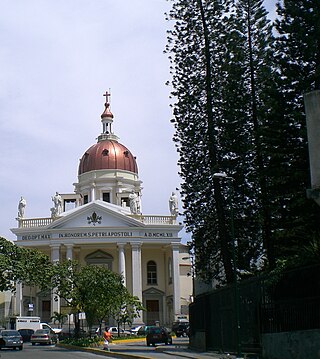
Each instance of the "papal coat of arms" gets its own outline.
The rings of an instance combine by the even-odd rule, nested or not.
[[[87,217],[88,223],[89,224],[93,224],[95,226],[97,224],[101,224],[102,217],[97,215],[96,212],[93,212],[92,215]]]

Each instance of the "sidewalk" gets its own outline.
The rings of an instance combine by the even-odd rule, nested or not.
[[[75,347],[70,345],[62,344],[57,345],[65,348],[66,349],[73,349],[81,351],[89,352],[105,356],[110,357],[125,359],[152,359],[152,354],[146,350],[141,349],[141,351],[137,352],[136,348],[133,350],[129,347],[124,346],[126,341],[119,342],[113,342],[110,346],[110,352],[105,351],[101,348],[87,348]],[[220,354],[216,352],[199,352],[189,349],[188,345],[174,344],[169,346],[156,346],[155,351],[159,352],[163,352],[164,354],[172,356],[172,359],[230,359],[236,359],[236,356],[228,354]],[[128,343],[133,342],[128,340]]]
[[[219,354],[215,352],[198,352],[190,349],[186,346],[177,345],[179,346],[172,345],[174,346],[166,347],[157,347],[155,351],[159,351],[163,352],[168,355],[171,355],[176,358],[197,359],[235,359],[235,356],[227,354]]]

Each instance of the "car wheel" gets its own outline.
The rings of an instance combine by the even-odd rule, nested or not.
[[[165,341],[165,345],[168,345],[168,341]]]
[[[20,351],[23,350],[23,346],[20,346],[19,349]]]
[[[151,343],[147,342],[147,346],[150,346],[150,344]]]
[[[33,347],[36,343],[32,343]]]

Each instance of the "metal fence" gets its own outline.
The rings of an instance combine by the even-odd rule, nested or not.
[[[320,328],[320,265],[288,272],[275,280],[267,276],[254,278],[238,283],[238,299],[236,297],[234,287],[230,285],[196,297],[195,302],[190,305],[190,320],[191,336],[190,341],[192,346],[192,335],[199,331],[205,334],[206,349],[227,352],[237,352],[237,338],[236,301],[238,300],[240,310],[239,322],[240,322],[239,338],[243,352],[261,353],[261,337],[263,333],[315,329]]]

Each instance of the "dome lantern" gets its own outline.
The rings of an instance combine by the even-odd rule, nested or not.
[[[102,128],[102,133],[99,135],[96,143],[86,150],[80,160],[78,171],[78,183],[75,183],[75,192],[79,194],[84,199],[84,203],[98,199],[102,199],[121,206],[125,203],[128,205],[129,195],[132,191],[141,195],[141,182],[138,175],[138,169],[136,159],[128,148],[121,144],[118,137],[112,132],[113,116],[110,110],[109,97],[110,95],[107,91],[104,95],[106,98],[105,109],[101,116]]]

